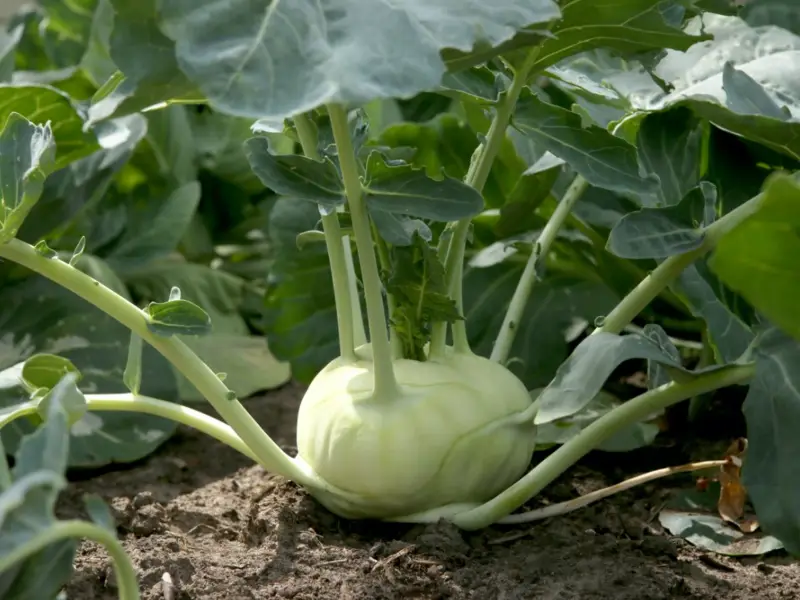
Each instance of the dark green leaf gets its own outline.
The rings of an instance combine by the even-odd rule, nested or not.
[[[1,300],[5,309],[0,315],[0,329],[4,334],[4,351],[0,360],[0,370],[19,364],[36,353],[56,354],[71,361],[82,374],[80,386],[82,392],[127,393],[122,380],[127,357],[129,331],[110,317],[96,309],[74,294],[40,277],[30,277],[16,283],[6,283],[2,288]],[[100,411],[87,413],[70,429],[72,434],[68,458],[70,466],[97,467],[111,463],[135,461],[149,454],[171,435],[176,426],[173,421],[144,414]],[[150,346],[144,346],[142,366],[142,393],[156,398],[175,399],[177,395],[176,381],[168,362]],[[30,424],[19,419],[2,429],[2,438],[7,450],[14,451],[23,435],[33,430]],[[0,409],[28,399],[28,394],[21,382],[17,385],[0,386]]]
[[[309,245],[298,251],[296,244],[296,235],[315,227],[320,217],[316,206],[284,196],[276,201],[269,215],[268,237],[273,246],[276,258],[270,269],[260,326],[268,338],[271,352],[280,360],[291,362],[293,378],[304,383],[310,382],[325,365],[339,355],[337,323],[329,260],[324,244]]]
[[[0,82],[11,82],[15,68],[15,62],[17,46],[22,38],[25,29],[23,24],[9,26],[6,30],[0,31]]]
[[[395,166],[389,165],[379,152],[373,152],[368,159],[365,190],[367,204],[369,209],[443,222],[454,221],[477,215],[484,209],[483,198],[478,191],[461,181],[447,176],[437,179],[432,179],[422,170],[416,169],[407,164]]]
[[[181,299],[158,303],[154,302],[148,305],[147,312],[150,318],[148,322],[148,329],[157,335],[164,337],[170,337],[174,335],[190,335],[194,336],[208,334],[212,329],[212,324],[210,319],[203,309],[191,302]]]
[[[612,309],[619,299],[604,285],[562,276],[552,276],[538,283],[535,292],[527,304],[520,322],[507,366],[530,389],[544,386],[550,381],[560,364],[568,356],[567,332],[576,321],[590,321]],[[464,271],[464,312],[470,344],[477,354],[489,357],[507,309],[524,267],[524,262],[508,260],[489,266],[478,266],[478,257]]]
[[[256,137],[245,141],[245,152],[253,170],[263,184],[278,194],[319,204],[331,208],[344,204],[345,200],[343,183],[335,166],[329,161],[316,161],[300,155],[275,155],[270,152],[269,141],[263,137]]]
[[[800,295],[800,182],[788,175],[775,174],[767,182],[764,189],[764,195],[758,211],[725,235],[719,241],[709,261],[710,269],[732,290],[740,294],[761,313],[790,334],[800,339],[800,313],[797,309],[796,300]]]
[[[755,337],[749,326],[716,295],[715,288],[708,280],[713,280],[713,275],[709,273],[705,262],[699,262],[686,268],[673,286],[673,290],[684,297],[693,314],[704,319],[709,335],[709,342],[714,350],[718,361],[722,363],[729,363],[738,360],[747,350]]]
[[[84,497],[84,505],[89,516],[93,522],[116,534],[116,524],[109,507],[101,497],[95,494],[89,494]]]
[[[669,205],[662,208],[644,208],[623,216],[609,234],[607,249],[619,257],[634,259],[644,259],[648,258],[661,259],[693,250],[701,246],[704,240],[703,227],[710,224],[706,219],[713,216],[716,202],[716,190],[713,185],[707,182],[702,182],[699,186],[693,189],[676,205]]]
[[[39,125],[50,123],[56,146],[56,155],[53,170],[60,169],[72,162],[86,156],[99,149],[95,134],[83,131],[84,122],[77,106],[66,94],[54,88],[44,85],[22,85],[0,84],[0,122],[6,123],[12,113],[17,113]]]
[[[758,82],[745,72],[734,67],[732,63],[728,62],[724,64],[723,75],[723,86],[727,94],[729,109],[736,113],[744,115],[760,115],[782,120],[786,120],[792,116],[790,111],[782,109],[778,104]]]
[[[748,492],[763,530],[779,539],[792,554],[800,553],[800,463],[796,459],[800,450],[800,437],[797,433],[800,422],[800,343],[772,327],[760,334],[756,352],[756,374],[751,383],[743,408],[748,430],[748,447],[742,472],[742,481]]]
[[[670,368],[674,375],[678,373],[690,377],[697,373],[725,367],[713,366],[693,372],[688,370],[666,349],[662,347],[662,341],[666,336],[658,325],[647,325],[643,334],[617,335],[601,332],[596,333],[583,340],[558,370],[554,379],[543,391],[539,398],[540,408],[535,418],[536,425],[559,420],[575,414],[586,406],[600,390],[616,367],[630,359],[647,359]]]
[[[660,182],[657,194],[651,199],[644,195],[641,200],[645,206],[668,206],[677,205],[699,181],[701,173],[704,128],[698,118],[688,108],[679,108],[675,110],[649,115],[642,121],[637,138],[637,147],[641,161],[648,171],[657,175]]]
[[[491,103],[497,102],[504,87],[498,75],[486,66],[481,66],[454,72],[449,72],[444,75],[441,86],[448,91],[457,92],[457,97],[465,97],[471,100],[476,100]]]
[[[514,118],[515,125],[524,133],[532,138],[539,146],[565,161],[592,185],[626,194],[638,195],[655,193],[659,181],[651,175],[644,175],[638,162],[635,148],[623,140],[596,126],[584,128],[578,114],[545,102],[528,93],[520,102]]]
[[[44,11],[43,27],[40,31],[44,48],[48,56],[56,68],[72,67],[79,64],[82,60],[90,42],[94,13],[99,0],[72,0],[68,2],[61,0],[38,0]]]
[[[299,0],[289,3],[273,0],[259,4],[246,0],[162,0],[162,30],[176,42],[176,53],[182,69],[202,90],[216,108],[240,116],[280,120],[329,102],[360,104],[379,98],[408,98],[421,91],[438,89],[446,68],[440,54],[444,48],[470,52],[476,44],[495,47],[510,40],[519,28],[547,22],[559,16],[557,5],[550,0],[496,0],[489,5],[476,0],[454,3],[449,0],[413,0],[400,5],[368,0],[326,1]],[[400,57],[404,60],[385,61],[382,57]]]
[[[35,125],[17,113],[11,113],[0,135],[0,210],[0,242],[13,238],[42,194],[45,179],[55,168],[56,149],[50,125],[41,126]]]
[[[73,363],[68,359],[54,354],[36,354],[25,361],[21,374],[22,381],[32,390],[39,388],[52,389],[68,373],[75,373],[79,382],[80,378],[80,373]]]
[[[179,186],[195,180],[197,175],[197,168],[195,164],[196,147],[187,107],[178,105],[147,113],[148,124],[145,139],[149,146],[153,162],[144,167],[148,172],[159,173],[166,181],[173,182]]]
[[[397,246],[408,246],[412,244],[415,234],[420,236],[424,240],[429,243],[432,239],[433,235],[431,230],[423,221],[384,211],[376,208],[372,208],[370,215],[381,237],[390,244]]]
[[[109,265],[119,273],[129,272],[145,265],[152,261],[166,256],[175,250],[183,235],[187,230],[199,204],[201,190],[198,182],[192,181],[176,189],[164,200],[157,198],[147,200],[141,212],[135,212],[129,220],[124,234],[105,257]],[[133,206],[129,209],[133,211],[137,208]]]
[[[110,56],[121,72],[123,77],[113,76],[113,83],[105,93],[95,98],[89,111],[90,121],[94,122],[139,111],[150,106],[171,100],[203,100],[203,96],[180,69],[175,54],[175,44],[160,31],[157,25],[157,0],[145,0],[132,4],[126,0],[110,0],[115,10],[113,30],[110,37]]]

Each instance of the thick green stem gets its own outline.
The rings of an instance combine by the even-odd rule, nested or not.
[[[145,313],[116,293],[91,277],[59,260],[41,256],[31,245],[15,239],[0,245],[0,257],[17,263],[49,279],[76,294],[125,326],[155,348],[182,374],[194,385],[258,458],[258,462],[266,469],[308,487],[329,487],[283,452],[236,399],[230,399],[230,392],[215,373],[177,337],[159,337],[149,330]]]
[[[394,371],[382,296],[382,290],[371,232],[369,217],[363,195],[363,190],[357,161],[350,136],[347,114],[343,107],[336,104],[327,106],[335,143],[337,147],[340,165],[350,212],[363,281],[370,341],[373,354],[374,382],[374,397],[379,398],[393,398],[397,386]]]
[[[684,269],[713,249],[720,238],[734,227],[745,220],[760,208],[763,196],[759,194],[749,200],[704,229],[703,232],[704,238],[701,246],[683,254],[672,256],[666,259],[643,280],[603,319],[603,324],[592,333],[604,332],[618,334],[635,319],[640,312],[669,285],[677,278]]]
[[[491,171],[492,165],[504,142],[507,128],[519,97],[526,84],[538,54],[538,48],[531,51],[524,63],[516,73],[504,97],[498,104],[484,142],[477,150],[464,182],[481,193]],[[463,265],[471,218],[466,218],[457,222],[452,229],[447,255],[444,261],[448,293],[461,311],[463,306]],[[432,352],[442,346],[446,337],[446,324],[437,324],[433,330],[431,347]],[[458,321],[453,324],[454,338],[466,340],[466,321]]]
[[[546,258],[560,230],[575,204],[588,186],[588,182],[582,177],[578,175],[571,184],[542,231],[532,251],[510,303],[490,357],[493,361],[501,363],[506,362],[518,329],[520,321],[535,283],[540,262]]]
[[[71,520],[58,522],[37,534],[27,542],[8,553],[0,557],[0,574],[15,564],[32,556],[54,543],[67,539],[87,539],[103,545],[111,557],[119,591],[119,600],[140,600],[140,594],[137,577],[132,563],[124,548],[113,532],[91,522],[78,520]]]
[[[499,521],[521,506],[575,464],[580,459],[618,431],[672,405],[697,395],[732,385],[744,384],[754,376],[755,364],[745,364],[706,373],[684,383],[673,382],[647,392],[623,404],[596,420],[546,458],[513,485],[479,507],[455,515],[452,520],[458,527],[468,530],[477,530]]]
[[[348,280],[348,272],[344,254],[345,248],[342,242],[342,233],[337,214],[333,211],[321,216],[322,225],[330,264],[339,335],[340,357],[355,362],[355,336],[352,310],[351,289]],[[309,117],[304,114],[294,117],[294,122],[303,151],[306,157],[316,161],[321,160],[317,147],[317,132]]]

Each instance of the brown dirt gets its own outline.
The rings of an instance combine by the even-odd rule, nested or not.
[[[62,517],[82,515],[82,494],[95,492],[112,504],[121,537],[137,568],[144,600],[248,600],[289,597],[296,600],[361,599],[635,600],[720,598],[728,600],[800,598],[800,565],[782,555],[737,560],[699,551],[687,543],[664,534],[655,515],[668,492],[666,485],[687,484],[689,477],[641,487],[565,516],[515,529],[504,526],[468,535],[448,526],[405,526],[341,520],[318,506],[292,484],[265,472],[232,450],[200,434],[184,429],[157,453],[139,464],[76,478],[58,509]],[[652,467],[680,463],[688,454],[674,445],[615,456],[591,456],[547,489],[544,499],[559,502],[641,471],[644,461]],[[117,599],[110,562],[100,547],[84,542],[79,551],[67,597],[74,600]],[[246,403],[252,413],[287,451],[293,452],[295,414],[302,390],[295,384]],[[161,579],[168,572],[174,585],[173,595],[165,594]],[[513,541],[493,543],[516,532],[520,535]]]

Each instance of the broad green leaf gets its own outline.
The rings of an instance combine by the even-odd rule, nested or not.
[[[649,115],[641,123],[637,138],[637,148],[641,162],[649,172],[658,175],[660,185],[654,198],[642,197],[641,201],[646,206],[670,206],[677,205],[699,181],[701,174],[704,128],[698,118],[687,108],[680,108],[675,110]]]
[[[454,92],[454,96],[459,99],[464,98],[485,103],[494,103],[498,101],[504,87],[499,75],[484,65],[479,67],[475,67],[445,74],[442,81],[443,93]]]
[[[44,27],[40,31],[44,48],[48,56],[57,69],[78,65],[82,60],[90,42],[92,31],[94,12],[99,0],[71,0],[67,2],[60,0],[39,0],[45,16],[43,23]]]
[[[120,72],[106,84],[110,89],[95,97],[89,110],[90,122],[94,123],[108,118],[132,113],[169,100],[186,100],[203,101],[203,96],[181,70],[175,57],[175,44],[160,31],[157,24],[157,0],[143,0],[132,4],[127,0],[110,0],[115,12],[113,28],[109,39],[110,55]]]
[[[662,3],[645,0],[572,0],[561,2],[563,16],[551,30],[554,35],[542,43],[538,52],[534,70],[539,71],[568,57],[598,47],[611,48],[619,52],[628,53],[669,48],[684,50],[709,36],[697,36],[691,35],[668,23],[662,10]]]
[[[289,197],[281,197],[275,203],[269,215],[268,238],[273,246],[276,257],[269,272],[260,327],[268,339],[271,352],[280,360],[291,363],[293,379],[308,384],[324,365],[339,355],[339,341],[329,260],[324,244],[311,244],[298,251],[295,240],[298,234],[313,228],[319,220],[319,212],[315,206]]]
[[[800,437],[796,434],[800,423],[800,343],[776,329],[772,328],[760,333],[756,351],[756,373],[751,383],[743,408],[748,434],[748,448],[742,471],[742,479],[755,509],[763,530],[779,539],[791,554],[800,553],[800,463],[796,460],[800,447]]]
[[[158,111],[152,111],[146,114],[148,124],[145,140],[151,151],[149,158],[153,159],[151,164],[140,165],[147,173],[158,173],[167,181],[182,185],[195,180],[197,175],[197,167],[195,163],[196,151],[191,122],[188,113],[188,108],[184,106],[174,105]]]
[[[69,163],[84,157],[99,149],[96,137],[93,133],[83,131],[84,122],[78,107],[66,94],[54,88],[44,85],[24,85],[0,84],[0,122],[6,123],[11,113],[17,113],[38,125],[43,125],[49,122],[56,145],[56,155],[53,169],[61,169]]]
[[[714,40],[698,44],[685,52],[670,51],[655,69],[655,73],[673,87],[671,93],[639,102],[639,108],[649,111],[681,106],[688,107],[698,115],[725,129],[748,138],[796,159],[800,159],[800,90],[796,84],[800,77],[800,37],[778,27],[766,26],[750,28],[741,19],[720,17],[706,22],[708,31],[714,35]],[[783,115],[776,119],[776,105]]]
[[[50,125],[41,126],[35,125],[17,113],[11,113],[0,134],[0,209],[0,242],[13,238],[41,196],[47,176],[54,170],[56,150]]]
[[[209,333],[212,329],[212,324],[210,319],[203,309],[190,301],[178,298],[169,300],[165,302],[151,302],[146,309],[149,319],[147,325],[149,330],[158,336],[169,337],[176,335],[182,335],[197,336]]]
[[[32,276],[20,282],[4,284],[0,298],[5,308],[0,317],[0,370],[19,364],[35,354],[55,354],[71,361],[82,374],[79,386],[83,393],[123,393],[127,391],[122,381],[127,358],[129,330],[70,292],[38,276]],[[147,415],[119,412],[90,412],[71,427],[71,439],[68,459],[70,466],[97,467],[116,462],[134,461],[148,455],[171,435],[177,426],[172,421]],[[175,399],[177,395],[176,381],[168,362],[151,347],[145,346],[143,356],[142,393],[158,398]],[[21,437],[33,430],[25,420],[17,420],[2,430],[2,439],[8,451],[16,449]],[[28,400],[28,393],[20,382],[16,385],[0,385],[0,409]]]
[[[362,104],[378,98],[408,98],[421,91],[438,89],[446,69],[441,53],[445,48],[469,53],[477,45],[495,47],[511,40],[519,30],[532,25],[543,24],[559,17],[558,7],[552,0],[496,0],[489,5],[477,0],[412,0],[401,5],[367,0],[296,0],[290,3],[272,0],[258,4],[247,0],[161,0],[161,29],[175,42],[177,59],[183,71],[203,92],[213,106],[225,112],[245,117],[280,120],[331,102]],[[388,62],[384,57],[404,57]]]
[[[543,101],[532,94],[526,94],[519,104],[513,120],[515,125],[541,147],[569,163],[571,167],[592,185],[625,194],[638,195],[655,193],[659,181],[653,175],[645,175],[638,161],[635,148],[627,142],[596,126],[583,127],[578,114]]]
[[[630,359],[646,359],[667,367],[674,373],[689,377],[723,367],[712,366],[694,371],[686,370],[669,349],[661,347],[661,342],[666,336],[658,325],[647,325],[642,334],[615,335],[603,332],[596,333],[583,340],[559,368],[553,380],[542,392],[539,398],[540,408],[535,418],[536,425],[560,420],[575,414],[586,406],[600,390],[616,367]]]
[[[550,381],[561,363],[568,356],[567,331],[578,320],[590,321],[612,309],[619,299],[604,285],[562,276],[552,276],[538,283],[520,321],[518,332],[511,350],[507,367],[522,380],[528,389],[544,386]],[[482,257],[478,255],[464,271],[464,312],[470,344],[476,353],[485,356],[490,354],[507,308],[524,267],[524,262],[510,259],[487,266],[477,266]]]
[[[477,215],[485,206],[480,192],[459,180],[445,175],[438,179],[431,179],[424,170],[414,168],[408,164],[395,166],[391,165],[377,152],[373,152],[367,162],[364,191],[367,205],[370,209],[442,222],[454,221]]]
[[[623,216],[612,230],[608,238],[607,249],[618,256],[631,259],[661,259],[693,250],[701,246],[704,240],[703,227],[713,222],[716,199],[716,191],[713,185],[707,182],[702,182],[699,186],[693,189],[676,205],[668,205],[662,208],[644,208]]]
[[[254,394],[279,387],[287,383],[292,377],[290,363],[277,360],[270,351],[268,340],[261,336],[212,332],[206,336],[183,339],[185,343],[213,370],[218,373],[226,373],[225,384],[239,398],[246,398]],[[202,403],[207,400],[182,376],[179,380],[180,396],[182,401]]]
[[[719,241],[709,261],[710,268],[727,286],[742,296],[758,311],[791,335],[800,339],[800,314],[797,310],[796,300],[800,295],[800,222],[800,183],[792,176],[777,174],[769,178],[764,188],[763,198],[758,211],[725,235]]]
[[[345,200],[343,183],[334,164],[330,160],[318,161],[299,155],[275,155],[271,153],[268,140],[263,137],[256,137],[245,141],[245,151],[252,169],[266,187],[278,194],[316,203],[331,208],[344,204]]]
[[[556,181],[563,170],[564,161],[548,152],[522,174],[506,204],[501,207],[499,219],[494,227],[494,231],[500,239],[509,238],[544,226],[543,219],[536,212],[549,195]]]
[[[165,257],[175,250],[181,238],[188,228],[200,201],[200,184],[196,181],[191,181],[174,190],[166,199],[154,198],[145,201],[143,209],[137,212],[136,205],[130,207],[127,226],[123,235],[105,257],[106,262],[117,272],[123,274],[134,270],[154,260]]]
[[[759,533],[753,534],[746,534],[727,522],[717,515],[698,512],[694,512],[671,509],[664,509],[659,514],[659,523],[673,535],[683,538],[695,546],[719,554],[737,557],[762,555],[777,550],[783,549],[783,545],[777,538]]]
[[[544,449],[550,446],[564,444],[578,434],[587,426],[599,418],[621,405],[622,401],[605,391],[601,391],[579,412],[565,419],[540,425],[536,429],[536,439],[537,447]],[[617,432],[598,446],[598,450],[610,452],[625,452],[650,445],[660,431],[658,425],[650,422],[637,423]],[[532,399],[536,399],[537,394],[531,393]]]
[[[723,364],[736,361],[745,353],[754,339],[754,335],[748,324],[719,298],[710,280],[713,280],[713,274],[709,273],[705,262],[701,261],[686,268],[672,287],[673,291],[684,298],[692,313],[704,320],[709,334],[709,340],[718,361]]]
[[[387,242],[395,246],[408,246],[412,244],[415,235],[419,235],[424,241],[429,242],[434,238],[431,230],[422,220],[409,218],[402,215],[396,214],[373,208],[370,212],[370,216],[377,229],[380,236]]]

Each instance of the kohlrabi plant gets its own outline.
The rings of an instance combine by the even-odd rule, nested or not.
[[[199,429],[298,485],[338,516],[405,522],[448,521],[467,531],[542,518],[523,506],[590,451],[646,446],[659,430],[653,423],[668,407],[731,386],[749,386],[744,407],[749,433],[743,478],[762,527],[791,552],[800,552],[795,432],[800,422],[800,322],[796,309],[800,214],[800,79],[800,36],[723,0],[413,0],[391,3],[369,0],[150,0],[99,0],[93,18],[52,14],[37,25],[44,55],[59,47],[89,83],[49,74],[51,84],[33,83],[30,73],[0,87],[3,129],[0,135],[0,257],[65,288],[131,331],[126,362],[117,369],[127,391],[100,389],[78,353],[65,357],[63,344],[40,346],[3,372],[19,395],[0,414],[0,428],[31,418],[86,428],[91,414],[144,413]],[[249,140],[217,147],[242,159],[226,163],[225,173],[246,171],[269,195],[270,256],[263,324],[271,348],[307,386],[297,417],[297,455],[287,455],[259,426],[216,370],[194,352],[191,343],[214,330],[214,318],[176,283],[164,297],[137,303],[105,280],[108,271],[77,268],[89,240],[82,235],[73,250],[51,239],[24,239],[25,227],[36,223],[47,180],[96,152],[109,152],[130,132],[131,118],[188,106],[252,124]],[[91,535],[116,553],[121,599],[138,598],[138,590],[115,540],[90,523],[66,526],[41,513],[43,533],[18,533],[28,517],[21,508],[39,492],[23,487],[30,436],[18,450],[18,473],[0,472],[0,572],[39,558],[43,548],[69,537]],[[153,348],[214,407],[221,420],[146,391],[147,346]],[[646,365],[647,390],[623,402],[603,390],[614,370],[631,359]],[[17,43],[37,19],[13,21]],[[170,183],[172,191],[192,185],[192,175]],[[28,276],[15,268],[6,273],[9,285]],[[327,315],[335,315],[336,335],[326,338]],[[215,188],[213,202],[225,203],[225,193]],[[557,445],[540,461],[536,450]],[[84,36],[58,37],[71,28]],[[137,163],[116,177],[131,177]]]

